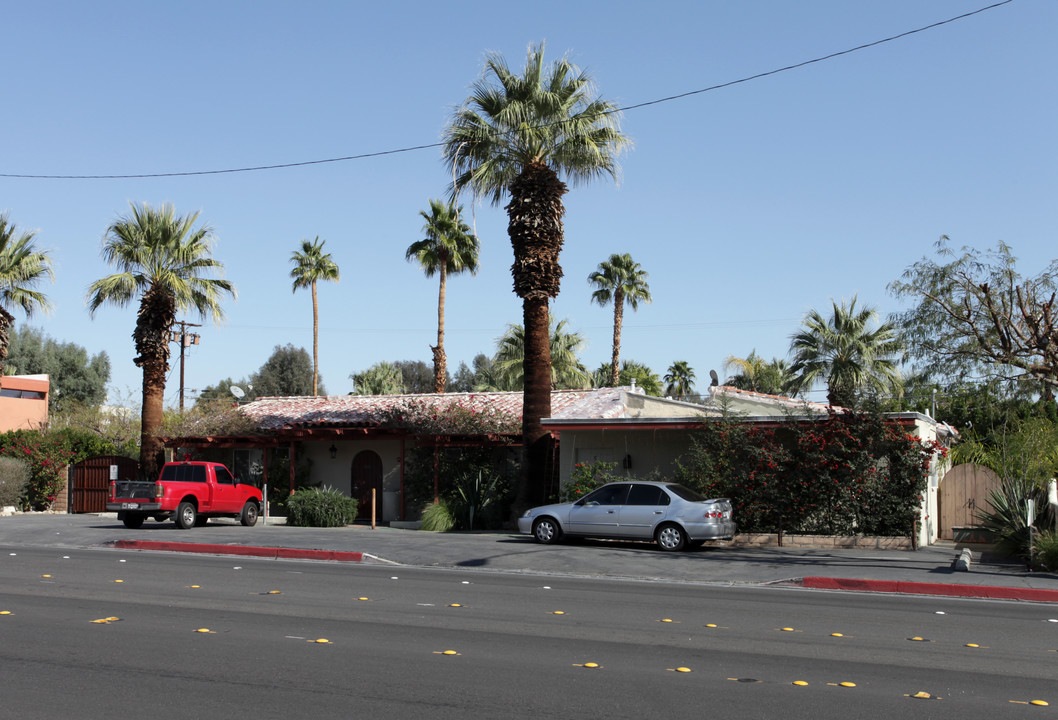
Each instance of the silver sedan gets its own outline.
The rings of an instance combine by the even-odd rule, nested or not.
[[[727,498],[707,499],[696,492],[678,484],[662,482],[633,481],[607,484],[574,502],[548,505],[529,509],[518,520],[519,533],[532,535],[538,542],[547,544],[557,542],[564,536],[653,540],[663,550],[673,551],[699,546],[706,540],[732,539],[736,531],[731,502]]]

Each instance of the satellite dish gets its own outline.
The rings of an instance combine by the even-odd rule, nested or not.
[[[242,399],[246,394],[244,390],[240,387],[236,385],[232,385],[229,389],[231,393],[234,397],[238,399]]]

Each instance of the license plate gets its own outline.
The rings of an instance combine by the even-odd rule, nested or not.
[[[123,502],[121,505],[123,509],[139,509],[140,505],[139,503],[135,503]]]

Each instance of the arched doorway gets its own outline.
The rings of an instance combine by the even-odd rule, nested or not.
[[[383,471],[382,460],[378,454],[370,450],[363,450],[356,454],[352,462],[351,479],[351,496],[358,501],[358,518],[371,519],[372,490],[375,489],[376,518],[381,519],[382,503],[382,487]]]

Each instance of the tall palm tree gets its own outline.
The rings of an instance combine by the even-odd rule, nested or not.
[[[552,322],[549,340],[551,380],[549,392],[553,389],[579,389],[591,386],[591,376],[579,359],[579,354],[586,344],[585,338],[578,332],[566,330],[567,320],[563,319],[556,323]],[[515,390],[524,389],[524,363],[526,343],[526,335],[521,325],[509,325],[507,331],[499,340],[493,363],[493,371],[498,381],[493,383],[503,389]]]
[[[607,175],[617,179],[619,153],[631,142],[620,130],[618,109],[614,104],[596,97],[591,78],[564,57],[545,66],[543,44],[529,47],[523,73],[513,72],[500,54],[488,54],[481,78],[473,84],[470,97],[455,112],[444,132],[443,156],[453,169],[453,195],[469,189],[477,196],[488,197],[495,206],[508,194],[508,231],[514,253],[512,271],[515,292],[522,300],[526,342],[524,366],[523,441],[528,453],[514,506],[515,512],[544,499],[548,446],[541,419],[550,415],[549,300],[558,295],[562,273],[559,256],[563,241],[563,195],[568,191],[562,176],[573,185]]]
[[[877,317],[877,310],[870,306],[857,309],[854,296],[849,304],[832,301],[833,313],[828,318],[813,310],[806,315],[802,330],[792,336],[791,349],[794,362],[792,371],[799,376],[799,389],[805,390],[817,381],[825,382],[828,388],[827,401],[833,406],[850,406],[855,402],[857,390],[865,388],[899,393],[902,386],[901,377],[897,365],[903,346],[895,326],[889,322],[880,323],[875,329],[869,328]]]
[[[468,225],[459,219],[463,207],[430,198],[430,212],[420,211],[420,215],[425,221],[422,230],[426,237],[410,245],[406,252],[406,260],[416,260],[423,269],[427,278],[432,277],[436,271],[439,277],[437,345],[432,347],[434,362],[434,393],[444,393],[447,373],[447,363],[444,348],[446,285],[448,274],[456,274],[467,271],[475,275],[478,269],[479,240]]]
[[[317,235],[314,241],[302,240],[301,250],[293,252],[290,261],[295,265],[289,274],[293,281],[292,292],[305,287],[311,288],[313,319],[313,368],[312,391],[315,397],[318,392],[319,363],[318,358],[318,314],[317,281],[331,281],[338,282],[340,278],[339,268],[329,253],[323,253],[323,247],[326,241],[321,241]]]
[[[33,241],[36,232],[31,231],[19,232],[16,226],[9,222],[8,214],[0,214],[0,374],[2,374],[8,353],[9,333],[14,320],[8,308],[14,306],[20,307],[29,318],[37,308],[46,313],[51,311],[51,305],[46,295],[33,287],[45,278],[55,281],[49,252],[37,249]]]
[[[637,310],[640,301],[649,303],[651,299],[650,290],[647,281],[648,273],[626,253],[624,254],[612,254],[608,260],[600,263],[597,269],[588,276],[588,282],[596,288],[592,294],[592,301],[602,306],[612,301],[614,306],[613,338],[610,387],[617,387],[619,379],[619,362],[624,305],[627,303],[633,311]]]
[[[673,396],[680,400],[690,395],[694,385],[695,374],[687,361],[675,361],[669,368],[666,374],[663,378],[666,384],[665,391],[667,395]]]
[[[91,315],[104,303],[124,307],[138,297],[139,303],[134,339],[137,354],[133,362],[143,369],[140,455],[141,469],[147,478],[156,477],[163,445],[157,434],[161,426],[165,385],[168,371],[170,331],[178,312],[195,311],[202,317],[218,322],[222,319],[221,296],[226,293],[236,297],[235,287],[229,281],[213,276],[222,273],[223,265],[211,257],[215,234],[210,226],[195,228],[199,213],[177,216],[172,205],[164,204],[159,208],[130,204],[132,215],[120,218],[109,226],[102,250],[104,260],[119,271],[95,281],[89,288],[86,300]]]

